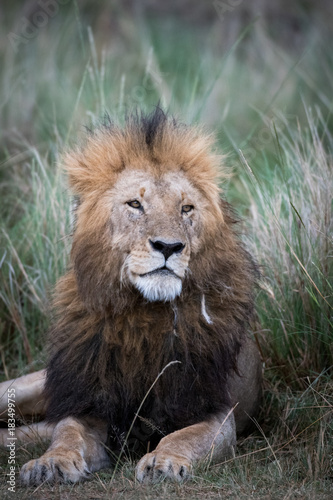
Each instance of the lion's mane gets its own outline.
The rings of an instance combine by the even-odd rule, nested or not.
[[[167,433],[202,420],[224,409],[230,402],[226,387],[227,378],[234,368],[253,311],[254,287],[258,274],[255,264],[240,242],[235,229],[235,218],[228,204],[219,198],[220,157],[212,150],[212,140],[198,129],[181,125],[158,108],[150,116],[136,115],[128,118],[123,128],[108,122],[88,136],[85,144],[66,154],[65,161],[71,186],[79,201],[69,270],[57,285],[54,302],[55,310],[54,323],[49,333],[49,357],[46,386],[48,405],[47,418],[53,422],[68,416],[89,416],[100,417],[108,421],[110,431],[116,429],[120,434],[128,429],[144,397],[158,375],[171,360],[180,362],[168,367],[152,388],[140,411],[142,417],[152,419],[163,432]],[[104,192],[114,185],[117,175],[126,167],[141,168],[146,163],[153,164],[157,170],[181,170],[210,202],[210,214],[204,229],[202,250],[190,260],[189,271],[184,279],[181,295],[172,302],[147,302],[134,287],[122,286],[120,272],[124,256],[111,246],[112,217],[103,198]],[[206,322],[202,314],[202,294],[212,321]]]

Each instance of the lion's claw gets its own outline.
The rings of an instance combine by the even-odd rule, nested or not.
[[[145,455],[138,463],[136,469],[136,476],[139,482],[147,483],[156,482],[166,479],[179,482],[184,480],[191,475],[192,468],[190,463],[187,458],[180,455],[172,455],[157,451]]]
[[[51,451],[47,453],[38,459],[30,461],[23,466],[20,473],[21,482],[25,485],[36,486],[45,482],[66,482],[75,483],[89,477],[90,472],[86,463],[82,457],[65,457],[57,454]]]

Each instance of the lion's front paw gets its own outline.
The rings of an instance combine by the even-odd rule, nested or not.
[[[190,461],[185,457],[179,454],[169,453],[156,450],[157,451],[146,454],[138,463],[136,469],[136,476],[138,481],[146,483],[156,482],[166,478],[171,480],[180,482],[187,478],[191,475],[192,467]]]
[[[23,466],[20,473],[20,478],[24,485],[28,485],[35,486],[45,482],[68,482],[75,483],[81,480],[88,478],[90,472],[86,463],[79,453],[71,451],[61,452],[57,452],[57,450],[53,450],[46,453],[38,459],[30,461]]]

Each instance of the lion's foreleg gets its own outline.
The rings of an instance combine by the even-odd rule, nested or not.
[[[43,416],[45,413],[45,402],[42,394],[44,389],[45,379],[45,370],[41,370],[36,372],[22,376],[18,378],[0,383],[0,420],[7,420],[8,416],[8,409],[14,405],[15,407],[15,416],[30,417],[36,415]]]
[[[172,433],[162,439],[156,449],[152,452],[145,455],[139,462],[136,469],[137,479],[141,482],[147,482],[156,481],[163,477],[167,477],[179,482],[191,474],[193,464],[203,459],[216,460],[222,459],[233,454],[236,443],[236,437],[235,422],[233,412],[230,411],[211,418],[207,421],[190,426]]]
[[[108,465],[109,461],[108,455],[105,448],[105,444],[107,436],[107,426],[103,422],[91,419],[88,421],[69,417],[59,422],[55,427],[51,445],[44,455],[38,459],[30,461],[22,467],[20,476],[23,483],[27,485],[37,485],[47,481],[53,482],[57,481],[74,483],[79,481],[88,477],[91,472],[94,472]]]

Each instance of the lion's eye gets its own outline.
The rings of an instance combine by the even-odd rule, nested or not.
[[[182,207],[182,213],[186,213],[186,214],[192,211],[194,207],[192,206],[194,205],[185,205],[183,206]]]
[[[142,207],[141,203],[137,200],[132,200],[134,201],[130,201],[126,203],[133,208],[137,209],[141,209]]]

